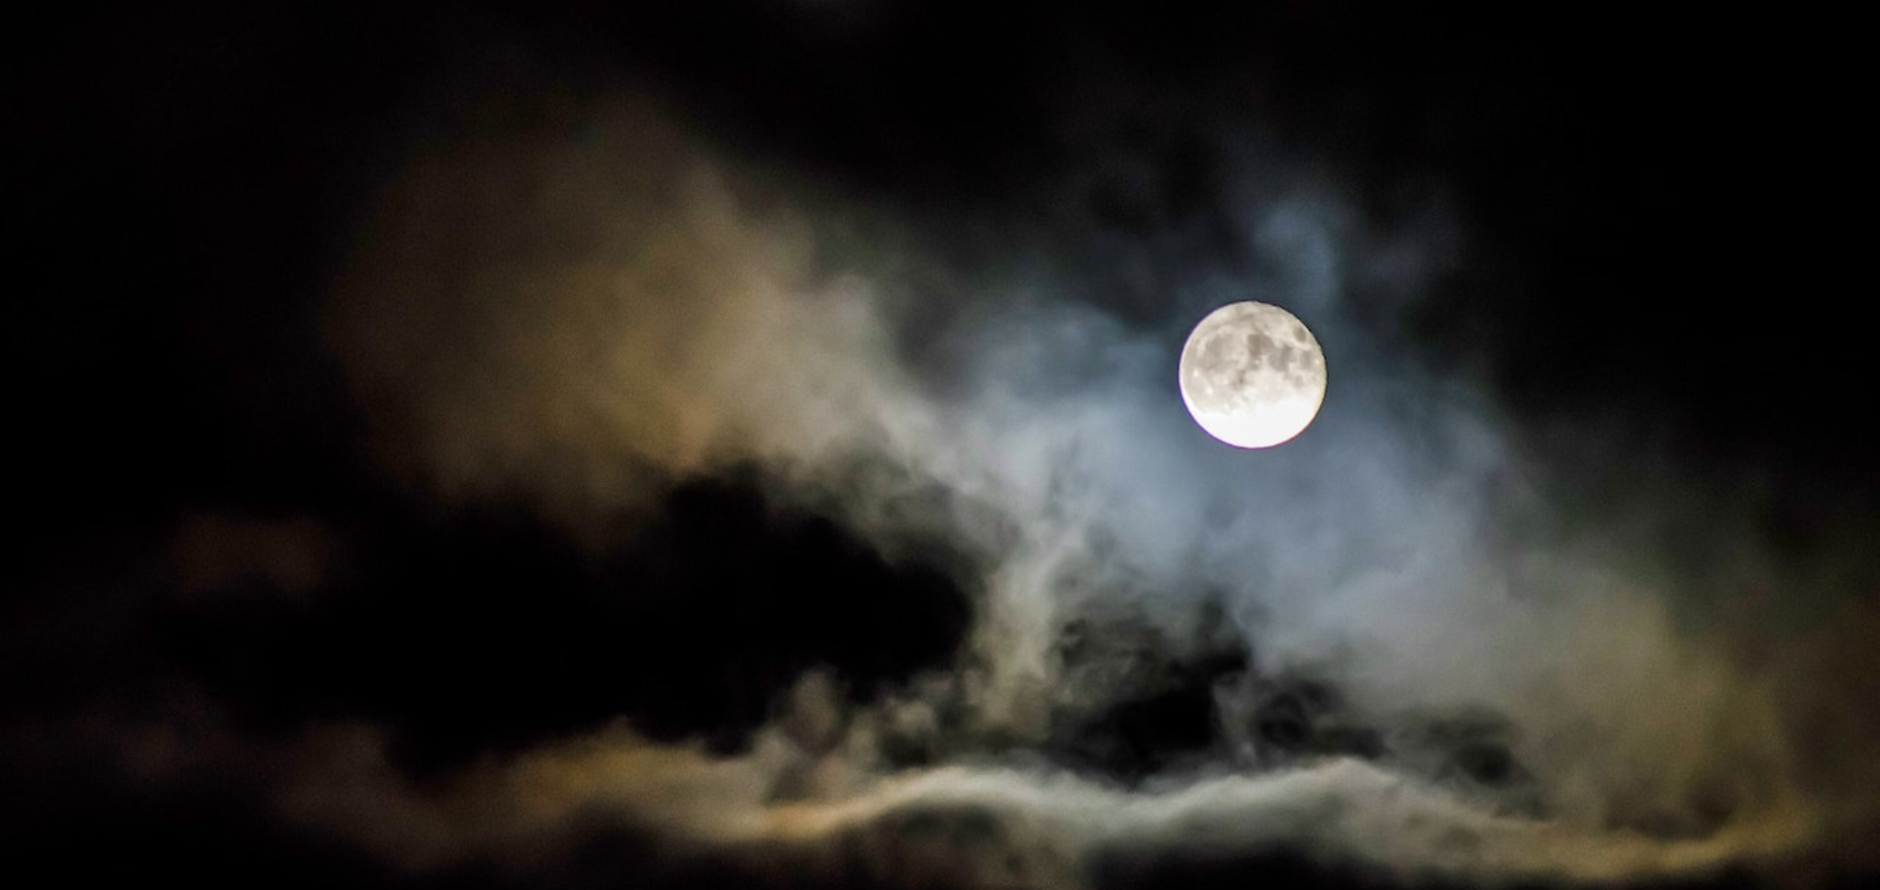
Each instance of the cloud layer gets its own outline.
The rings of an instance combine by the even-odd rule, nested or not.
[[[1113,71],[1096,25],[1056,29],[1044,54],[1017,38],[978,45],[987,63],[957,83],[921,71],[984,30],[978,8],[950,6],[927,31],[871,6],[797,4],[814,26],[790,41],[639,3],[614,23],[713,33],[694,53],[627,41],[677,80],[564,89],[525,52],[476,41],[406,94],[360,85],[390,127],[358,216],[339,223],[332,281],[313,273],[273,339],[201,334],[221,352],[166,377],[112,379],[61,417],[180,389],[191,411],[139,408],[144,427],[229,425],[234,471],[184,446],[123,449],[104,434],[57,466],[98,463],[101,482],[41,498],[56,531],[83,539],[29,564],[30,586],[1,613],[1,834],[79,879],[109,870],[95,849],[124,849],[128,872],[214,869],[233,882],[424,886],[1092,887],[1390,883],[1407,885],[1817,883],[1871,862],[1880,772],[1870,751],[1880,693],[1864,525],[1802,548],[1769,507],[1785,502],[1779,468],[1727,484],[1593,402],[1549,413],[1514,404],[1464,322],[1523,294],[1438,166],[1357,170],[1363,150],[1326,151],[1253,117],[1286,118],[1272,78],[1209,59],[1159,82],[1154,38]],[[1191,325],[1216,306],[1248,298],[1280,304],[1306,321],[1326,350],[1330,384],[1319,419],[1291,445],[1254,454],[1222,447],[1191,422],[1175,387],[1176,354]],[[237,230],[247,194],[202,204],[199,233]],[[164,507],[65,528],[131,488]],[[761,54],[797,78],[728,82],[737,52]],[[245,255],[218,287],[244,294],[274,261]],[[317,320],[316,355],[274,360],[264,354]],[[325,458],[270,471],[298,428]],[[246,302],[186,300],[192,333]],[[1244,12],[1308,47],[1314,22]],[[1169,46],[1197,41],[1203,18],[1170,17]]]
[[[1050,225],[1014,228],[1010,251],[977,266],[957,259],[983,222],[932,222],[818,196],[726,157],[639,101],[586,110],[551,129],[422,149],[372,224],[332,333],[387,436],[380,444],[426,488],[467,503],[519,490],[581,536],[598,515],[640,508],[661,479],[760,464],[783,503],[837,515],[889,554],[939,536],[962,552],[976,618],[957,662],[820,732],[849,735],[804,751],[712,761],[630,740],[563,808],[619,799],[638,818],[703,844],[873,836],[861,845],[920,846],[895,834],[908,812],[985,813],[1030,878],[972,873],[966,883],[1088,881],[1092,850],[1168,846],[1216,851],[1298,846],[1369,866],[1469,880],[1631,880],[1788,861],[1862,822],[1873,779],[1855,750],[1870,721],[1856,668],[1819,667],[1874,625],[1858,606],[1803,608],[1779,634],[1735,591],[1688,591],[1691,577],[1610,528],[1590,530],[1549,501],[1579,468],[1550,459],[1469,380],[1434,374],[1393,339],[1389,301],[1417,301],[1467,249],[1440,200],[1394,226],[1361,217],[1335,187],[1248,133],[1212,133],[1233,160],[1219,203],[1246,258],[1198,268],[1177,244],[1136,243],[1102,261],[1176,283],[1164,309],[1145,319],[1108,303],[1104,286],[1049,256]],[[1295,445],[1252,456],[1213,445],[1180,413],[1171,347],[1210,305],[1252,297],[1292,307],[1324,342],[1333,380],[1323,416]],[[1166,680],[1166,665],[1226,646],[1245,657],[1204,680],[1212,734],[1174,777],[1129,790],[1031,757],[1066,726]],[[1336,688],[1338,716],[1311,705],[1306,732],[1334,719],[1364,726],[1373,742],[1308,758],[1276,755],[1272,740],[1231,725],[1300,676]],[[1729,514],[1713,524],[1747,572],[1796,601],[1834,603],[1835,593],[1801,589]],[[1684,522],[1703,505],[1669,482],[1624,504],[1620,525]],[[637,789],[666,773],[632,758],[678,758],[695,782],[748,770],[734,792]],[[895,721],[912,727],[933,765],[898,768],[880,752]],[[1080,665],[1065,649],[1068,630],[1128,640]],[[1457,765],[1458,752],[1480,743],[1493,781]],[[802,802],[769,803],[777,783],[802,785]],[[729,806],[686,815],[701,797]]]

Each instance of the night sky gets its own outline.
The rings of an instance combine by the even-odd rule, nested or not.
[[[835,0],[615,3],[197,3],[80,7],[1,36],[12,540],[0,590],[0,848],[12,871],[81,886],[837,888],[1853,887],[1880,868],[1880,459],[1863,222],[1869,176],[1852,23],[1775,14],[1675,17],[1565,5],[1484,14],[1410,4]],[[1244,299],[1282,305],[1325,347],[1329,386],[1318,420],[1288,445],[1247,452],[1211,440],[1184,411],[1174,372],[1184,337],[1210,309]]]

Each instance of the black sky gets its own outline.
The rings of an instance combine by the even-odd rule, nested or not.
[[[333,299],[375,208],[411,153],[477,135],[546,132],[578,139],[583,108],[622,92],[649,99],[720,159],[763,172],[789,201],[850,202],[915,224],[931,253],[960,268],[999,268],[1025,250],[1100,282],[1073,296],[1126,330],[1163,338],[1183,322],[1164,299],[1198,255],[1232,270],[1259,262],[1236,242],[1220,133],[1244,127],[1349,198],[1366,225],[1399,226],[1437,197],[1466,231],[1468,250],[1414,301],[1353,296],[1354,316],[1405,364],[1481,384],[1529,448],[1564,468],[1557,493],[1592,524],[1645,485],[1740,505],[1781,553],[1846,567],[1870,600],[1876,565],[1866,552],[1880,504],[1863,228],[1868,174],[1852,24],[1775,10],[1682,16],[1576,5],[1507,5],[1498,12],[1352,3],[654,1],[621,3],[171,4],[73,9],[4,38],[5,231],[12,270],[6,348],[15,527],[0,645],[4,843],[79,878],[175,875],[208,884],[610,886],[640,869],[671,886],[822,885],[743,859],[672,860],[625,825],[546,867],[475,861],[413,876],[274,812],[267,752],[326,720],[387,727],[395,766],[422,781],[626,717],[646,736],[741,752],[805,669],[832,669],[850,702],[877,702],[918,672],[957,658],[976,613],[983,554],[946,539],[874,540],[833,508],[804,508],[764,466],[656,481],[653,506],[618,522],[597,558],[526,496],[463,508],[402,476],[368,443],[389,433],[366,409],[330,339]],[[1208,745],[1206,684],[1246,663],[1229,654],[1172,664],[1133,701],[1072,726],[1054,745],[1129,780]],[[187,587],[175,544],[202,515],[240,515],[268,529],[316,516],[335,554],[305,595],[263,576],[218,578],[218,593],[125,606],[123,586]],[[1233,886],[1247,874],[1302,887],[1380,881],[1267,854],[1176,854],[1104,864],[1100,886]],[[240,744],[160,786],[119,761],[115,725],[211,710]],[[936,382],[948,377],[943,333],[982,298],[936,288],[898,334],[896,348]],[[1116,274],[1102,244],[1152,245],[1147,279]],[[945,755],[916,745],[895,755],[911,765]],[[783,609],[767,590],[814,590]],[[866,871],[813,879],[870,885]]]
[[[1221,121],[1256,121],[1349,180],[1369,213],[1386,218],[1418,187],[1452,188],[1480,246],[1416,317],[1436,362],[1482,361],[1511,401],[1528,410],[1622,411],[1634,425],[1667,428],[1699,455],[1855,471],[1865,465],[1853,239],[1842,229],[1859,154],[1845,108],[1847,67],[1832,22],[1604,15],[1578,6],[1492,15],[1325,4],[1255,4],[1223,11],[1206,4],[838,4],[746,3],[361,8],[345,5],[243,11],[208,3],[74,12],[62,26],[17,34],[9,99],[11,242],[36,284],[13,330],[25,377],[60,381],[22,387],[29,405],[49,418],[40,460],[176,418],[179,489],[258,483],[184,477],[235,473],[255,447],[293,450],[346,413],[310,340],[320,297],[349,249],[353,226],[401,151],[450,127],[520,127],[567,101],[628,87],[655,95],[729,151],[797,172],[821,189],[860,194],[926,215],[1053,221],[1051,171],[1091,160],[1101,147],[1067,138],[1062,120],[1093,114],[1096,135],[1128,142],[1151,162],[1150,183],[1096,183],[1082,193],[1092,223],[1141,234],[1214,209],[1210,178],[1222,162],[1194,134]],[[110,491],[153,484],[147,467],[91,459],[73,481]],[[1112,310],[1135,322],[1155,315],[1126,296]]]

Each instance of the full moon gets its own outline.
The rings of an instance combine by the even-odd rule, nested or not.
[[[1221,306],[1203,318],[1186,340],[1179,363],[1179,386],[1188,411],[1205,431],[1221,441],[1242,448],[1268,448],[1293,439],[1313,421],[1322,403],[1327,382],[1323,352],[1315,338],[1299,319],[1275,305],[1248,301]]]

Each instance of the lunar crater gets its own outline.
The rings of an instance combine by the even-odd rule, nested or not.
[[[1178,376],[1184,401],[1198,424],[1217,439],[1242,448],[1266,448],[1294,439],[1315,418],[1323,399],[1326,381],[1322,350],[1305,325],[1284,309],[1264,303],[1243,302],[1217,308],[1198,324],[1183,348]]]

